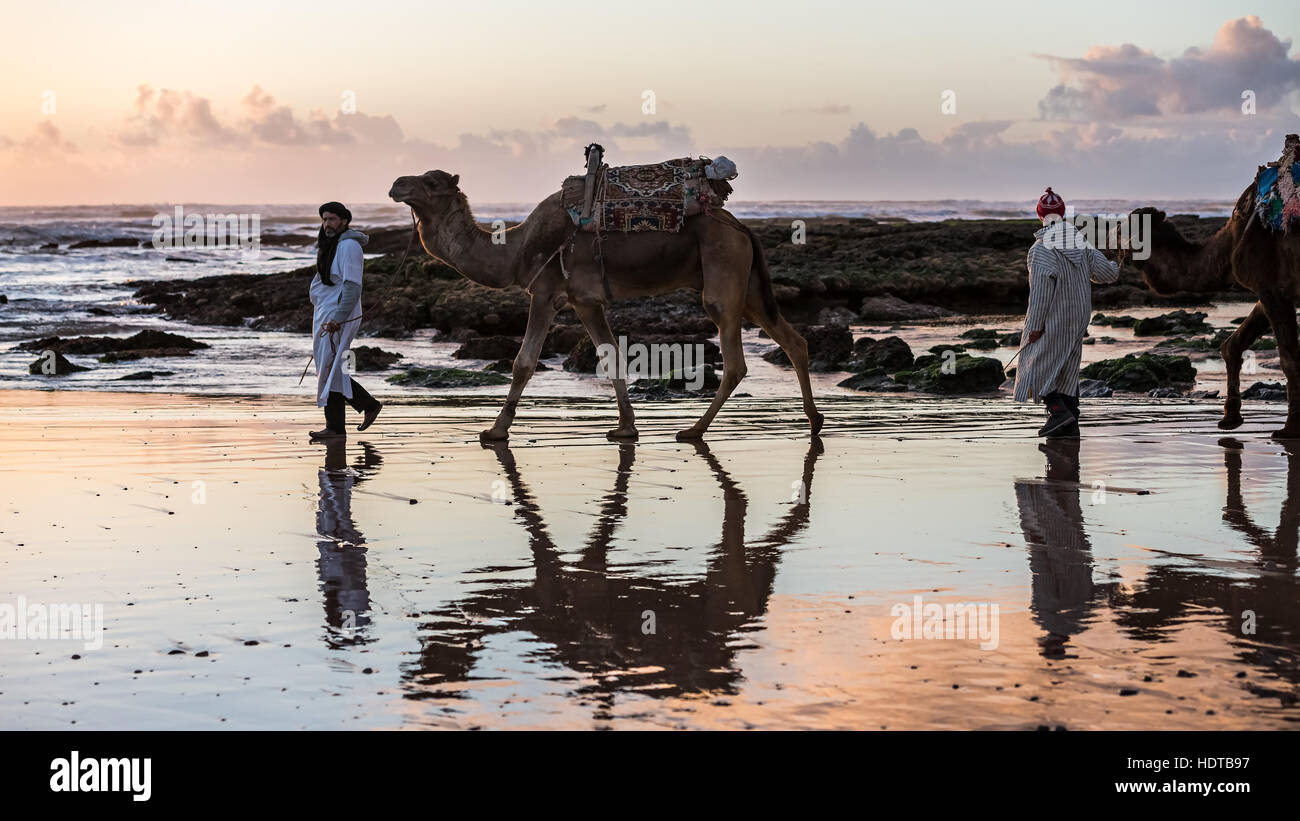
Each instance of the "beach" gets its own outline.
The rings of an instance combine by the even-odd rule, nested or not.
[[[638,402],[639,442],[607,443],[615,407],[603,398],[526,397],[507,446],[482,447],[476,436],[496,414],[498,397],[391,395],[379,424],[335,447],[307,442],[319,412],[302,397],[0,390],[0,409],[23,422],[0,429],[0,602],[102,605],[102,644],[67,638],[0,640],[0,725],[8,729],[823,728],[1273,729],[1294,726],[1300,683],[1296,540],[1300,450],[1267,437],[1281,423],[1282,405],[1245,402],[1246,425],[1228,437],[1216,428],[1217,402],[1084,400],[1082,441],[1035,439],[1041,410],[1002,399],[819,396],[827,428],[811,441],[791,383],[785,396],[733,397],[701,446],[672,439],[704,401]],[[946,614],[933,634],[929,605]]]

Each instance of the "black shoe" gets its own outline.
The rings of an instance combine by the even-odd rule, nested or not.
[[[1059,402],[1049,403],[1049,416],[1045,424],[1038,432],[1038,436],[1046,436],[1068,425],[1077,424],[1077,420],[1064,404]]]
[[[1067,438],[1080,438],[1080,432],[1077,420],[1045,435],[1048,439]]]

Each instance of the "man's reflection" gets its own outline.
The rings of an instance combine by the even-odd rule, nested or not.
[[[325,643],[332,649],[369,643],[370,603],[367,582],[366,550],[364,537],[353,521],[351,506],[353,487],[373,475],[382,463],[382,456],[368,443],[360,443],[362,452],[353,469],[347,466],[346,438],[323,440],[326,451],[324,466],[319,470],[319,500],[316,517],[316,532],[321,538],[317,543],[320,554],[317,565],[326,618]]]

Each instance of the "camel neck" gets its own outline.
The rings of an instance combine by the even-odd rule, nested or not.
[[[436,218],[420,215],[419,232],[423,244],[427,251],[473,282],[490,288],[503,288],[516,283],[514,260],[510,243],[493,243],[493,233],[480,228],[463,203],[455,203],[447,215]]]

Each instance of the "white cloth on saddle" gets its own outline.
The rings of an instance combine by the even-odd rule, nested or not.
[[[330,392],[338,391],[348,399],[352,399],[351,378],[345,367],[347,352],[358,332],[362,307],[359,299],[342,328],[332,334],[321,334],[321,327],[332,318],[343,292],[343,281],[351,281],[361,286],[364,260],[362,246],[369,238],[359,231],[348,230],[341,236],[330,271],[331,285],[324,284],[317,272],[310,286],[309,294],[313,307],[313,354],[318,376],[317,403],[320,408],[326,406]]]

